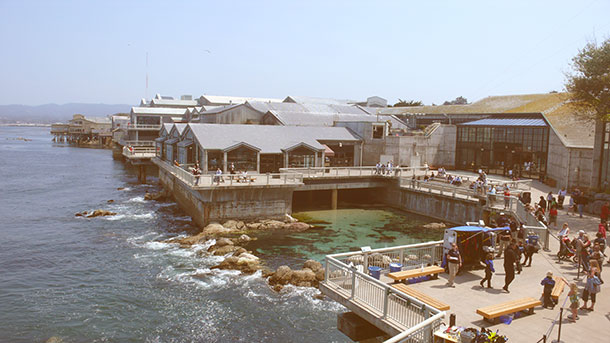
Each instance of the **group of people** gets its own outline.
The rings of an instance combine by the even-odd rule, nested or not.
[[[391,175],[395,170],[397,171],[399,167],[394,166],[393,161],[390,161],[386,164],[379,162],[378,162],[375,167],[375,175]]]

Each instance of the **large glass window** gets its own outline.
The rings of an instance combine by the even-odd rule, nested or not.
[[[245,146],[241,146],[237,148],[228,152],[227,157],[227,165],[234,164],[236,171],[241,171],[245,170],[250,171],[254,171],[258,170],[257,165],[257,151],[254,150]]]
[[[215,151],[209,150],[208,149],[207,154],[208,162],[207,160],[208,171],[216,171],[218,168],[223,169],[223,152],[219,151]]]
[[[295,149],[288,152],[288,162],[290,168],[307,167],[315,167],[315,152],[309,149],[302,147],[300,147]]]

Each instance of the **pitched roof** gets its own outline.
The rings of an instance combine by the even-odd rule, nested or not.
[[[313,104],[339,105],[348,105],[357,103],[357,100],[338,99],[326,98],[315,97],[301,96],[288,96],[282,101],[285,103],[295,103],[304,104],[308,103]]]
[[[185,108],[174,108],[152,107],[132,107],[131,112],[133,114],[142,114],[165,115],[170,115],[172,116],[183,115],[187,112]]]
[[[166,106],[172,106],[191,107],[198,106],[198,101],[196,100],[184,100],[170,99],[172,100],[164,99],[152,99],[151,104],[151,105]]]
[[[357,106],[349,105],[322,104],[308,103],[274,103],[251,101],[249,101],[245,104],[262,113],[266,113],[271,110],[278,111],[309,113],[323,113],[338,114],[342,113],[347,114],[367,114],[369,113]]]
[[[487,118],[473,121],[460,124],[462,126],[527,126],[546,127],[547,125],[543,118]]]
[[[247,101],[252,101],[275,102],[281,102],[281,99],[267,98],[244,97],[230,96],[207,95],[203,95],[200,97],[210,103],[219,104],[224,104],[228,105],[233,104],[239,104],[244,103]]]
[[[261,153],[280,153],[284,150],[293,147],[298,144],[303,143],[319,150],[324,150],[324,146],[317,141],[331,141],[356,142],[360,140],[352,135],[348,129],[341,127],[309,127],[289,126],[255,125],[211,124],[189,123],[188,127],[196,139],[203,148],[211,150],[223,150],[232,147],[241,143],[246,143],[259,149]]]
[[[356,121],[377,122],[377,117],[366,114],[338,113],[297,112],[285,111],[271,110],[266,113],[275,117],[281,124],[289,126],[333,126],[334,122],[339,121]]]

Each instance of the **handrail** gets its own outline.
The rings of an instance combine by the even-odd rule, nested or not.
[[[418,324],[391,338],[382,343],[396,343],[401,341],[407,338],[421,329],[436,322],[437,320],[444,319],[446,315],[445,311],[438,313]]]
[[[441,241],[433,241],[413,244],[382,248],[373,249],[368,252],[369,254],[386,252],[394,250],[403,249],[409,249],[425,247],[438,245],[443,243],[445,241],[439,240]],[[350,252],[327,255],[334,258],[345,257],[361,254],[364,252],[357,251],[353,251],[355,252]]]
[[[136,124],[128,123],[128,129],[161,129],[162,125],[160,124]]]
[[[134,140],[122,140],[120,143],[125,146],[147,146],[154,147],[155,145],[155,141]]]

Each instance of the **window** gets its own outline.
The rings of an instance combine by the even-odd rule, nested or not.
[[[379,139],[383,138],[384,130],[384,125],[373,125],[373,139]]]

